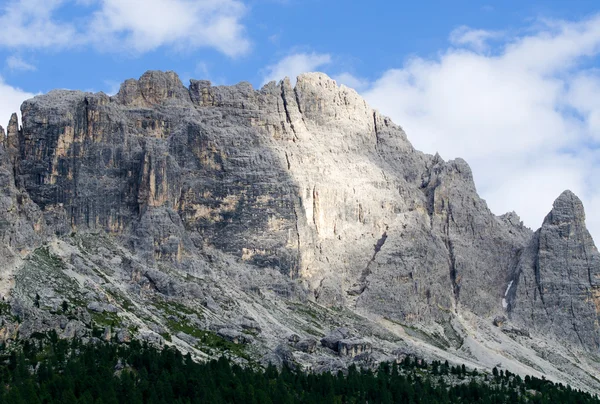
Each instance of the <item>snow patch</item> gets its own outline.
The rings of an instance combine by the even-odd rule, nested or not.
[[[510,281],[508,285],[504,296],[506,297],[513,283],[513,281]]]

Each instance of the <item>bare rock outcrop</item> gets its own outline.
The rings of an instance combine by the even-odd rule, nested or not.
[[[541,227],[534,235],[526,248],[522,253],[513,280],[507,293],[508,311],[514,320],[539,333],[547,333],[562,341],[577,344],[592,350],[597,350],[600,346],[600,336],[598,326],[600,318],[600,255],[585,225],[585,215],[583,206],[579,198],[570,191],[565,191],[556,200],[551,211],[546,217]]]
[[[14,114],[0,149],[0,294],[13,296],[3,318],[29,318],[20,327],[29,332],[59,328],[59,318],[77,318],[77,336],[95,324],[131,321],[110,337],[124,343],[135,337],[156,344],[178,344],[201,355],[234,344],[259,351],[268,360],[268,349],[279,362],[299,363],[311,369],[341,369],[356,357],[368,364],[385,357],[400,345],[418,354],[424,345],[447,350],[461,357],[478,354],[482,340],[493,357],[501,337],[518,345],[510,360],[543,350],[538,346],[521,346],[521,339],[546,342],[553,338],[555,349],[597,351],[600,341],[600,257],[585,227],[583,205],[570,191],[560,195],[538,232],[525,227],[515,212],[496,217],[477,193],[470,166],[460,157],[450,161],[414,150],[402,128],[368,106],[357,93],[319,72],[300,75],[294,87],[288,78],[257,89],[244,82],[231,86],[214,86],[206,80],[192,80],[187,89],[174,72],[151,71],[124,82],[117,96],[58,90],[29,99],[22,106],[22,127]],[[569,374],[593,384],[593,378],[573,364]],[[566,352],[555,362],[560,370],[569,356]],[[330,332],[321,342],[323,350],[312,337]],[[282,344],[283,334],[297,336]]]

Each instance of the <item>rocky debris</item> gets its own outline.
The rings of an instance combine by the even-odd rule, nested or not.
[[[164,338],[160,335],[153,332],[152,332],[143,331],[138,334],[138,338],[143,342],[147,342],[149,344],[154,346],[161,347],[164,345]]]
[[[372,346],[370,342],[360,338],[351,336],[351,331],[347,328],[343,327],[335,330],[320,340],[321,345],[336,352],[341,356],[345,356],[354,357],[359,354],[371,352]]]
[[[19,327],[19,325],[15,323],[4,323],[0,328],[0,342],[5,343],[11,340],[15,340],[17,338]]]
[[[71,339],[76,337],[80,338],[87,334],[87,330],[85,326],[82,322],[75,320],[70,320],[65,326],[61,336],[67,339]]]
[[[337,352],[339,345],[339,341],[349,338],[351,335],[351,331],[347,328],[343,327],[335,330],[321,339],[320,341],[322,346],[328,348]]]
[[[502,328],[502,332],[503,332],[509,335],[516,336],[525,337],[530,338],[531,336],[528,330],[516,328]]]
[[[148,328],[155,333],[161,335],[166,334],[168,333],[167,329],[160,325],[152,322],[148,324]]]
[[[125,367],[125,366],[120,358],[119,358],[116,364],[115,365],[114,370],[117,371],[123,370]]]
[[[249,344],[254,340],[250,336],[236,330],[227,328],[223,328],[217,331],[218,336],[235,344]]]
[[[116,332],[116,338],[117,342],[121,344],[124,343],[129,343],[131,340],[131,336],[130,332],[126,329],[118,329]]]
[[[311,354],[316,352],[317,348],[317,340],[313,338],[306,338],[304,339],[299,340],[294,344],[294,348],[303,352],[305,352]]]
[[[247,332],[255,335],[261,333],[262,330],[259,324],[253,319],[245,317],[239,323],[240,327]]]
[[[296,334],[290,334],[287,339],[289,343],[289,344],[294,345],[298,342],[300,341],[300,336],[299,336]]]
[[[200,341],[198,339],[194,337],[182,332],[178,332],[176,335],[176,337],[185,342],[192,347],[197,345],[196,344]]]
[[[219,304],[215,302],[215,301],[211,296],[207,296],[205,299],[204,304],[205,307],[210,310],[215,312],[219,312],[221,308],[220,308]]]
[[[356,338],[350,338],[348,339],[343,339],[338,341],[336,350],[341,356],[345,356],[354,357],[366,353],[370,353],[372,350],[372,344],[364,339]]]
[[[313,371],[317,373],[325,372],[329,372],[335,374],[339,371],[345,371],[347,368],[347,364],[339,357],[322,357],[316,359],[313,367]]]
[[[261,358],[261,362],[265,365],[273,365],[280,369],[284,366],[286,366],[292,369],[296,367],[297,363],[293,353],[289,346],[285,344],[280,344],[271,352]]]
[[[421,355],[428,344],[444,348],[448,355],[470,349],[459,324],[481,325],[479,342],[491,341],[495,353],[497,338],[507,338],[489,323],[502,312],[507,319],[497,327],[524,330],[562,353],[554,377],[599,386],[586,369],[597,369],[598,364],[565,366],[570,350],[598,351],[599,278],[600,258],[584,223],[583,206],[571,192],[561,195],[539,231],[532,233],[514,212],[496,217],[478,195],[469,166],[462,158],[449,161],[414,150],[402,128],[372,109],[356,92],[319,73],[302,74],[294,87],[288,78],[256,90],[247,82],[225,87],[193,79],[187,89],[174,72],[150,72],[125,82],[116,96],[60,90],[37,96],[22,105],[22,128],[16,115],[10,119],[0,161],[0,296],[11,296],[10,308],[1,310],[5,322],[20,322],[19,336],[60,328],[65,336],[78,334],[69,327],[91,327],[92,315],[124,310],[117,326],[125,329],[132,318],[142,331],[130,336],[161,345],[172,321],[222,333],[223,338],[240,343],[251,341],[262,356],[282,343],[303,367],[320,371],[341,369],[353,360],[370,365],[401,344],[406,351],[414,338],[413,355]],[[378,345],[375,352],[346,329],[336,330],[321,343],[330,351],[343,351],[349,356],[334,356],[304,340],[282,341],[281,334],[320,335],[343,324]],[[505,355],[513,360],[531,349],[520,337],[504,348],[523,350]],[[56,317],[76,318],[82,325],[72,326]],[[60,306],[63,300],[70,302],[65,314]],[[243,333],[261,335],[256,340]]]
[[[106,312],[113,313],[118,313],[118,309],[115,305],[103,303],[95,301],[90,303],[87,306],[88,310],[98,313],[102,313]]]

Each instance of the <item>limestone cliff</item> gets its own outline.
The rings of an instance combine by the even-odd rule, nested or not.
[[[124,330],[137,330],[137,337],[174,344],[203,357],[210,338],[222,338],[233,344],[242,344],[265,360],[290,360],[326,370],[348,365],[325,346],[316,350],[312,342],[342,325],[349,326],[344,341],[361,341],[348,357],[365,361],[389,360],[399,348],[431,356],[472,361],[474,366],[490,367],[499,361],[514,372],[537,372],[589,388],[598,385],[591,376],[600,366],[593,359],[577,366],[573,358],[597,353],[600,345],[598,322],[600,257],[585,227],[583,209],[577,197],[567,192],[559,198],[539,231],[532,233],[514,213],[496,217],[477,194],[469,165],[461,159],[449,161],[414,150],[401,128],[374,110],[354,91],[317,72],[301,75],[293,88],[288,79],[255,90],[248,82],[227,87],[193,79],[187,89],[175,73],[154,71],[124,82],[117,96],[60,90],[28,100],[22,106],[23,125],[12,118],[0,157],[7,208],[2,257],[12,257],[16,248],[25,260],[6,273],[17,280],[11,292],[13,311],[28,313],[30,320],[19,325],[21,334],[58,327],[65,336],[84,334],[109,317]],[[281,355],[288,333],[299,337],[293,344],[314,348]],[[63,299],[78,307],[65,314],[59,308]],[[52,283],[43,284],[45,273],[55,274]],[[540,361],[522,359],[534,354]]]
[[[600,347],[600,256],[588,231],[585,226],[585,215],[581,201],[571,191],[564,191],[554,203],[552,211],[546,216],[542,226],[534,235],[526,248],[521,254],[514,278],[507,291],[508,309],[511,316],[528,328],[553,335],[561,342],[578,343],[595,351]]]

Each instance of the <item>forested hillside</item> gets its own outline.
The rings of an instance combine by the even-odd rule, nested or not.
[[[474,370],[439,362],[427,363],[422,360],[408,357],[400,364],[381,364],[376,371],[364,370],[351,366],[347,372],[314,374],[287,368],[278,371],[273,365],[265,369],[240,367],[224,357],[205,363],[199,363],[175,349],[166,347],[162,351],[134,341],[129,345],[117,345],[98,341],[85,343],[77,339],[69,340],[59,339],[54,332],[38,339],[2,348],[0,368],[0,403],[7,403],[229,403],[463,403],[468,402],[493,403],[600,403],[599,399],[581,391],[528,376],[524,379],[517,375],[494,368],[493,374],[480,374]]]

